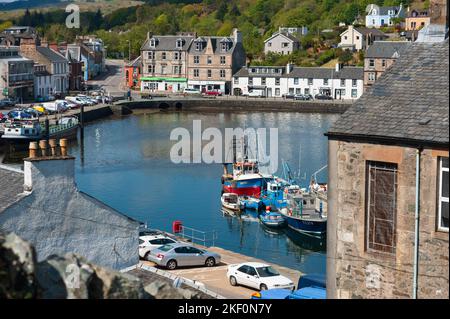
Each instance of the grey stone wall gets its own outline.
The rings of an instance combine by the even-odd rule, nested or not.
[[[330,171],[329,182],[330,196],[328,222],[327,265],[327,293],[330,298],[412,298],[413,279],[415,188],[415,170],[416,150],[412,148],[354,143],[330,140],[329,145],[330,153],[329,166]],[[437,231],[436,218],[436,194],[438,186],[437,172],[438,156],[448,155],[448,151],[442,152],[425,149],[421,157],[420,238],[420,250],[418,298],[449,298],[448,286],[449,274],[448,262],[449,258],[448,232]],[[370,252],[365,249],[365,166],[367,160],[398,163],[397,212],[396,229],[397,235],[396,254]]]
[[[74,180],[74,158],[59,160],[25,161],[25,180],[30,193],[22,199],[0,213],[0,229],[9,232],[13,232],[35,245],[38,260],[42,260],[53,254],[76,253],[99,265],[115,269],[121,269],[138,264],[138,234],[139,223],[131,219],[84,193],[77,190]]]

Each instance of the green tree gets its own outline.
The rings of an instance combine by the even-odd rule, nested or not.
[[[339,55],[338,61],[343,64],[348,65],[349,62],[353,60],[353,56],[352,52],[348,50],[344,50],[340,56]]]

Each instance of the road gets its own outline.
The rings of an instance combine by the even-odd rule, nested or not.
[[[111,95],[117,95],[117,93],[123,93],[127,91],[124,87],[125,82],[124,71],[125,62],[122,60],[118,60],[106,59],[106,65],[107,71],[94,79],[87,82],[88,85],[92,85],[96,88],[103,88],[107,93],[111,93]]]

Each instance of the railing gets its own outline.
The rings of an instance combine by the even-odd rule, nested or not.
[[[182,228],[181,233],[177,234],[182,237],[184,239],[188,239],[193,243],[195,244],[196,242],[206,247],[214,246],[215,242],[218,238],[217,233],[216,231],[210,231],[206,232],[197,230],[193,228],[182,226]],[[211,245],[207,244],[211,243]]]

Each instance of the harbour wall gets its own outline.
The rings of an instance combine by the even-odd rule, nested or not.
[[[167,110],[216,112],[231,111],[238,112],[260,111],[278,112],[276,111],[291,112],[314,113],[336,113],[340,114],[345,112],[352,104],[352,102],[318,101],[302,101],[254,99],[232,99],[220,98],[216,99],[212,98],[210,99],[205,98],[201,99],[163,99],[132,101],[121,101],[115,105],[126,107],[130,109],[158,109]]]

